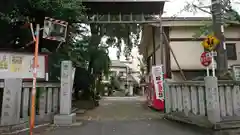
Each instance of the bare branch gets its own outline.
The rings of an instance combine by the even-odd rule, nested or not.
[[[192,5],[193,7],[198,9],[206,13],[210,14],[212,13],[208,11],[203,9],[202,7],[198,7],[197,5],[193,4]]]

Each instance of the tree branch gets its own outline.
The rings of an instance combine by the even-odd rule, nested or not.
[[[202,9],[202,7],[198,7],[197,5],[193,4],[192,5],[193,7],[198,9],[206,13],[210,14],[212,13],[206,10]]]

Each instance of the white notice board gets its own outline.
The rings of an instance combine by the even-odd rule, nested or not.
[[[16,78],[31,79],[33,76],[32,72],[33,68],[33,63],[34,55],[32,54],[17,53],[11,52],[0,52],[0,79],[12,78]],[[46,69],[46,60],[47,56],[45,55],[39,55],[38,59],[37,78],[45,79]]]

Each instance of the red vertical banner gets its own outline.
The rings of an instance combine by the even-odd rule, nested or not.
[[[159,95],[160,99],[163,99],[164,98],[163,89],[163,85],[161,84],[163,84],[162,80],[157,83],[158,85],[159,91]]]
[[[163,70],[163,66],[161,65],[157,65],[159,66],[153,66],[152,69],[153,82],[156,95],[156,99],[164,100],[163,99],[163,94],[159,94],[162,93],[163,89],[163,77],[164,79],[163,74],[164,76]]]
[[[152,69],[152,93],[153,95],[151,108],[152,107],[155,109],[160,110],[164,110],[164,92],[163,83],[164,79],[163,66],[161,65],[156,65],[158,66],[153,66]]]

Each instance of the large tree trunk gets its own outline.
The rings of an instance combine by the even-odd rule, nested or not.
[[[100,29],[99,25],[95,24],[90,24],[91,32],[91,36],[92,34],[90,42],[90,47],[94,48],[98,48],[99,43],[100,45],[101,39],[101,34],[98,33],[100,33]],[[93,55],[91,55],[88,68],[88,72],[91,74],[93,74],[94,66],[93,68],[93,63],[95,59],[95,56]],[[89,52],[93,54],[95,53],[93,52]],[[95,49],[89,49],[92,50],[97,50]],[[95,75],[94,76],[95,78]],[[94,82],[95,84],[95,81]]]
[[[84,91],[83,96],[86,97],[87,97],[87,96],[92,98],[96,106],[98,105],[97,101],[98,102],[95,98],[95,93],[94,89],[96,88],[96,75],[94,74],[94,70],[93,63],[95,59],[95,55],[94,54],[93,56],[94,52],[88,52],[91,53],[89,63],[88,67],[88,71],[92,76],[93,74],[94,80],[92,84],[92,86],[90,90]],[[95,24],[90,24],[91,32],[91,38],[89,46],[90,47],[94,49],[90,49],[88,50],[93,50],[93,51],[97,49],[101,41],[101,37],[99,25]]]
[[[100,87],[101,83],[101,78],[102,76],[100,74],[97,78],[97,79],[96,83],[98,87],[97,86],[96,93],[99,94],[102,92]]]
[[[92,35],[91,38],[90,43],[90,47],[95,48],[97,48],[101,41],[101,35],[98,34],[100,33],[99,30],[100,30],[98,25],[94,24],[90,24],[91,34]],[[92,73],[93,69],[93,65],[92,65],[95,58],[94,59],[94,55],[91,55],[88,68],[89,73]],[[89,49],[92,50],[96,50],[94,49]]]

